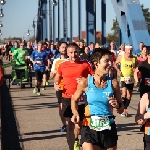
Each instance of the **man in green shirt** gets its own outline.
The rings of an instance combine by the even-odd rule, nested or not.
[[[26,63],[25,62],[29,55],[27,51],[26,49],[25,51],[24,44],[25,43],[20,43],[20,48],[19,48],[15,50],[14,50],[13,54],[15,58],[16,64],[17,65],[22,66],[20,65],[25,65]]]
[[[18,44],[17,40],[14,44],[14,45],[9,52],[9,55],[14,59],[16,59],[16,56],[15,58],[13,54],[14,52],[14,51],[18,49]]]

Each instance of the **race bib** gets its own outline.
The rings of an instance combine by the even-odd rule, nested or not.
[[[132,84],[133,82],[132,81],[132,77],[124,77],[124,82],[127,84]]]
[[[42,61],[36,61],[36,62],[38,66],[42,66]]]
[[[108,117],[101,117],[95,116],[91,116],[90,121],[90,129],[96,130],[96,131],[111,130],[110,121]]]
[[[150,78],[145,78],[145,85],[150,86]]]
[[[85,101],[83,96],[82,95],[79,99],[78,104],[79,105],[85,104]]]

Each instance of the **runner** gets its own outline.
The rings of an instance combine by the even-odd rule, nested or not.
[[[142,54],[138,57],[137,58],[137,65],[146,60],[147,58],[147,48],[145,44],[142,48],[141,53]],[[141,79],[141,74],[142,73],[138,72],[138,78],[139,84]],[[138,86],[137,88],[137,92],[140,92],[140,88]]]
[[[120,77],[121,81],[122,95],[122,99],[124,102],[124,109],[125,109],[121,116],[123,116],[128,117],[128,113],[127,109],[130,103],[130,102],[132,95],[134,84],[134,71],[136,67],[136,60],[134,56],[132,56],[132,46],[130,45],[125,45],[125,53],[117,58],[116,62],[114,64],[115,69],[116,69],[118,74]],[[120,70],[118,66],[120,63],[121,65]]]
[[[150,92],[146,93],[142,96],[142,97],[138,105],[137,113],[135,117],[135,121],[140,125],[141,125],[141,131],[144,132],[144,136],[143,140],[144,144],[144,150],[150,150],[150,131],[149,133],[150,127]]]
[[[140,96],[142,99],[142,95],[145,93],[150,92],[150,72],[149,74],[150,70],[150,51],[148,48],[147,54],[148,52],[147,58],[148,59],[144,61],[139,64],[135,70],[134,75],[135,82],[135,86],[139,86],[140,88]],[[138,74],[140,71],[141,77],[141,81],[139,82],[138,78]]]
[[[78,106],[78,100],[83,93],[85,93],[87,97],[87,104],[85,108],[85,117],[83,121],[83,126],[81,129],[81,142],[83,149],[84,150],[94,150],[107,149],[116,150],[117,148],[117,139],[118,141],[117,131],[114,119],[115,118],[112,113],[111,111],[111,107],[116,108],[118,113],[122,113],[123,111],[123,106],[121,98],[121,94],[119,84],[116,79],[111,79],[108,75],[110,67],[111,62],[110,58],[111,52],[108,50],[102,49],[94,52],[91,57],[91,62],[93,66],[94,74],[93,76],[89,76],[88,78],[82,78],[79,83],[76,91],[73,96],[71,100],[71,106],[73,114],[72,121],[76,124],[78,124],[80,119],[79,111]],[[115,99],[114,97],[115,94]]]
[[[92,74],[92,72],[90,64],[86,61],[81,61],[79,57],[79,48],[77,44],[75,43],[70,43],[67,48],[67,54],[69,58],[69,60],[64,62],[58,66],[58,71],[54,80],[54,83],[56,91],[60,90],[59,83],[60,83],[60,79],[63,78],[64,82],[64,87],[62,96],[63,96],[62,102],[63,104],[63,109],[65,109],[64,114],[65,119],[66,117],[67,133],[67,140],[69,147],[70,150],[79,150],[80,148],[78,137],[80,131],[80,127],[76,125],[74,129],[74,125],[71,121],[72,114],[71,107],[71,98],[75,91],[76,91],[77,85],[77,79],[82,77],[86,77],[89,75],[87,74]],[[79,112],[81,113],[80,120],[81,121],[80,124],[81,124],[83,119],[83,115],[85,104],[82,98],[80,102],[79,100]]]
[[[47,55],[48,59],[48,60],[46,59],[45,60],[45,66],[46,64],[45,70],[43,74],[43,85],[42,90],[46,90],[46,88],[45,87],[49,85],[49,82],[48,82],[50,75],[51,61],[50,64],[48,62],[49,59],[50,61],[51,60],[51,56],[53,55],[51,51],[48,47],[48,44],[45,42],[42,48],[42,51],[45,51],[46,55]],[[48,64],[49,66],[48,68]]]
[[[67,44],[66,42],[62,42],[60,45],[59,49],[60,55],[60,57],[54,60],[51,70],[50,77],[53,78],[54,78],[57,72],[58,68],[58,67],[62,62],[66,61],[68,56],[67,55],[67,50],[66,52]],[[58,100],[59,106],[59,115],[61,119],[63,125],[60,131],[62,132],[66,132],[67,131],[66,126],[66,122],[64,117],[63,116],[64,110],[62,110],[62,93],[64,85],[63,80],[62,78],[59,84],[60,88],[57,92],[56,90],[56,96]]]
[[[26,60],[29,58],[26,56],[29,56],[29,52],[28,54],[27,50],[25,50],[24,45],[24,43],[20,43],[20,48],[19,48],[15,50],[14,51],[12,55],[13,56],[14,56],[16,63],[16,65],[20,65],[18,66],[24,65],[22,66],[26,65]]]
[[[41,85],[44,71],[45,71],[45,59],[47,59],[48,61],[48,68],[50,64],[50,60],[48,58],[48,57],[44,51],[42,51],[43,42],[42,44],[42,42],[38,42],[38,50],[34,50],[31,55],[30,58],[34,66],[36,80],[35,81],[35,87],[33,91],[33,93],[36,93],[37,95],[41,95],[40,90]]]

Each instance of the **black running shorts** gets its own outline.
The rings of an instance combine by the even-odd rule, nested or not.
[[[132,91],[134,86],[134,84],[127,84],[123,81],[121,81],[121,88],[122,88],[126,87],[127,89]]]
[[[73,114],[71,108],[71,99],[69,98],[64,98],[63,97],[62,102],[64,106],[65,104],[66,108],[64,112],[64,117],[67,118],[72,118]],[[83,121],[84,117],[85,109],[85,104],[81,104],[83,105],[78,105],[78,112],[80,117],[80,121]]]
[[[111,125],[111,130],[97,131],[90,129],[91,128],[87,126],[83,126],[81,129],[81,143],[82,145],[85,141],[87,143],[91,143],[93,145],[99,146],[101,148],[111,148],[117,145],[117,141],[118,139],[116,125],[117,124],[113,123]]]
[[[43,76],[43,72],[37,71],[39,70],[35,70],[35,77],[38,82],[42,82]]]
[[[58,90],[60,91],[56,91],[56,96],[58,100],[59,105],[61,102],[62,104],[62,94],[63,90]]]
[[[144,143],[144,150],[150,150],[150,135],[144,135],[143,141]]]

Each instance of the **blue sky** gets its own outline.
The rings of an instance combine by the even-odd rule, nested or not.
[[[2,21],[3,25],[3,26],[1,29],[2,34],[1,39],[9,37],[23,37],[27,38],[26,34],[29,27],[29,30],[33,30],[32,25],[33,19],[37,14],[38,4],[38,0],[6,0],[6,3],[3,7],[2,5],[4,16],[4,17],[0,19]],[[110,33],[111,31],[112,23],[115,18],[116,14],[115,16],[114,10],[112,6],[111,0],[106,0],[107,6],[107,12],[106,14],[107,18],[106,23],[107,21],[106,30],[107,28],[106,33]],[[77,13],[78,8],[77,4],[77,0],[72,0],[73,2],[73,12],[74,10],[73,17],[74,21],[73,26],[73,36],[77,36],[78,34],[77,22],[78,18]],[[101,30],[101,18],[98,18],[98,16],[101,17],[101,12],[100,7],[101,9],[101,0],[97,0],[96,8],[97,10],[97,20],[96,27],[97,25],[97,30]],[[84,22],[85,14],[85,0],[81,0],[82,2],[82,8],[84,8],[82,11],[82,20],[83,18],[82,26],[82,30],[85,30],[85,20]],[[149,2],[150,0],[140,0],[140,3],[145,5],[143,6],[150,8]],[[62,29],[60,34],[61,36],[62,38]],[[33,35],[33,31],[31,31],[31,36]],[[62,4],[61,0],[60,1],[61,5]],[[68,17],[68,22],[69,20],[69,15]],[[62,18],[61,16],[61,20],[62,22]],[[57,25],[56,23],[56,27],[57,29]],[[56,34],[57,36],[57,32],[56,30]],[[57,5],[56,8],[57,10]]]

